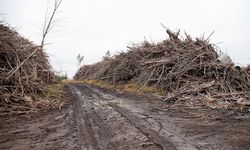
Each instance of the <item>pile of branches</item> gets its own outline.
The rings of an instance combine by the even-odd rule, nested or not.
[[[45,85],[53,80],[55,76],[49,63],[48,58],[46,54],[40,46],[37,46],[28,40],[20,36],[15,30],[10,27],[1,24],[0,27],[0,114],[11,113],[21,113],[31,111],[34,107],[34,103],[37,99],[38,94],[43,92],[46,86]],[[36,53],[32,54],[36,49]]]
[[[102,61],[92,65],[85,65],[80,68],[74,77],[74,79],[83,80],[92,80],[90,79],[105,80],[118,84],[126,83],[128,82],[136,76],[137,76],[137,72],[139,68],[139,61],[142,57],[143,59],[144,52],[138,51],[128,51],[127,53],[123,52],[115,56],[111,57],[105,57]]]
[[[147,85],[156,87],[166,93],[165,101],[182,100],[191,99],[195,97],[201,100],[205,99],[209,102],[219,106],[229,106],[226,104],[231,104],[238,101],[239,103],[248,105],[250,94],[250,71],[249,67],[243,67],[235,66],[230,60],[226,62],[220,59],[223,54],[219,51],[215,45],[209,43],[208,39],[200,38],[193,39],[187,34],[185,39],[179,39],[179,32],[174,33],[168,29],[167,32],[169,38],[160,43],[154,44],[147,42],[129,47],[127,52],[123,52],[114,56],[92,65],[86,65],[81,67],[76,74],[74,78],[80,80],[92,79],[99,80],[106,80],[114,84],[119,84],[132,82],[141,85],[142,87]],[[223,101],[218,101],[219,99]]]

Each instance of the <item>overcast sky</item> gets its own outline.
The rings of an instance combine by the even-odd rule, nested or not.
[[[214,31],[211,41],[218,44],[222,51],[230,55],[234,62],[238,64],[250,64],[250,1],[248,0],[63,0],[60,10],[56,16],[57,24],[46,40],[50,44],[46,46],[46,50],[50,57],[51,65],[58,71],[67,72],[71,78],[78,67],[76,61],[76,57],[79,53],[84,56],[84,64],[90,64],[101,60],[102,56],[109,50],[113,54],[122,50],[126,50],[126,46],[132,42],[137,43],[145,39],[157,42],[165,39],[166,35],[164,30],[160,24],[161,23],[173,30],[181,29],[189,34],[193,37],[201,37],[204,33],[207,37]],[[41,38],[42,27],[48,0],[0,0],[0,17],[17,29],[20,34],[39,45]]]

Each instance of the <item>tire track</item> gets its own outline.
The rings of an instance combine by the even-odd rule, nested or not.
[[[136,117],[136,116],[131,114],[131,112],[113,103],[108,103],[109,106],[113,108],[113,109],[119,113],[129,121],[131,125],[132,125],[138,129],[140,131],[147,137],[151,140],[157,145],[161,147],[165,150],[177,150],[175,146],[170,142],[168,141],[163,137],[158,134],[157,131],[155,131],[151,129],[146,126],[145,121],[140,118]],[[92,93],[96,95],[95,97],[100,99],[98,100],[103,100],[104,98],[100,95],[102,94],[98,93],[92,89],[90,87],[86,86],[87,89],[88,87],[89,93]]]
[[[119,113],[129,121],[131,125],[132,125],[142,132],[143,134],[160,146],[165,150],[178,150],[176,149],[185,150],[197,150],[198,148],[184,139],[183,139],[167,128],[163,128],[161,123],[160,122],[155,120],[160,125],[160,129],[156,131],[147,125],[147,121],[135,115],[131,112],[125,108],[123,107],[118,106],[113,100],[115,99],[119,99],[119,97],[113,96],[103,92],[104,91],[94,89],[93,87],[89,86],[86,87],[91,91],[89,92],[96,94],[95,98],[99,98],[99,100],[108,101],[108,105],[113,108],[113,109]],[[165,134],[165,136],[164,137],[159,134],[159,133],[162,129]],[[113,97],[113,99],[108,99],[102,96],[104,96]]]
[[[93,103],[95,101],[89,92],[87,88],[84,88],[84,90],[80,90],[78,86],[71,86],[71,89],[75,96],[76,100],[74,104],[74,107],[79,126],[78,125],[79,133],[79,143],[83,143],[83,141],[87,141],[87,145],[81,145],[82,149],[102,149],[105,147],[110,150],[117,149],[117,145],[109,140],[113,137],[113,133],[112,133],[110,128],[99,115],[95,110],[95,107]],[[83,129],[85,128],[86,130]]]
[[[154,141],[154,142],[160,146],[165,150],[177,150],[175,146],[170,142],[166,140],[165,139],[165,138],[160,136],[157,132],[147,127],[142,119],[136,117],[136,116],[130,114],[132,113],[124,109],[113,103],[109,103],[109,107],[110,106],[113,108],[123,116],[133,125],[142,132],[150,139]]]
[[[73,97],[74,97],[73,108],[74,111],[76,116],[78,133],[78,145],[79,145],[81,149],[96,149],[97,143],[97,141],[95,137],[94,136],[94,132],[92,127],[91,126],[91,122],[90,122],[88,114],[83,110],[81,102],[81,93],[73,86],[69,86],[70,89]]]
[[[96,112],[94,109],[95,108],[90,108],[92,109],[91,114],[92,118],[91,118],[96,125],[98,126],[99,130],[99,131],[102,135],[102,140],[106,141],[103,143],[108,143],[109,146],[108,149],[113,150],[117,149],[117,145],[109,140],[113,137],[113,133],[112,133],[110,128],[103,120]],[[102,147],[104,147],[103,145]]]
[[[95,139],[99,145],[92,148],[99,148],[103,149],[104,147],[108,147],[108,149],[116,149],[119,147],[111,140],[113,136],[110,128],[98,113],[100,113],[104,110],[103,106],[109,106],[127,120],[130,125],[138,130],[140,134],[142,134],[146,137],[156,145],[160,147],[164,150],[179,150],[177,149],[186,150],[197,150],[197,148],[187,141],[181,138],[173,132],[167,128],[163,128],[161,125],[159,131],[157,131],[150,126],[149,126],[147,121],[142,119],[138,115],[134,114],[126,108],[119,105],[121,101],[124,105],[127,101],[118,97],[107,94],[100,90],[97,90],[90,86],[86,85],[72,85],[78,96],[78,103],[84,103],[84,110],[89,116],[85,118],[88,122],[92,122],[92,131],[94,126],[98,128],[91,133],[93,137],[98,136],[99,137]],[[160,129],[164,134],[163,136],[160,132]],[[107,96],[112,98],[106,99]],[[92,145],[95,144],[92,140]],[[128,105],[133,105],[132,103]],[[128,107],[130,106],[125,106]]]

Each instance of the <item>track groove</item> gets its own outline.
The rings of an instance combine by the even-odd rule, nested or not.
[[[83,110],[81,102],[81,98],[80,93],[75,87],[71,86],[68,88],[70,88],[72,92],[72,96],[73,96],[75,101],[73,104],[73,108],[75,112],[76,116],[78,133],[78,143],[82,150],[83,149],[96,149],[97,143],[96,139],[94,136],[94,132],[91,126],[91,122],[90,122],[88,114]],[[86,141],[84,144],[83,141]]]
[[[154,141],[154,142],[160,146],[165,150],[177,150],[174,145],[170,142],[166,140],[165,139],[165,138],[160,136],[157,132],[149,128],[144,125],[144,121],[141,119],[136,117],[136,116],[130,114],[132,113],[128,111],[123,108],[122,108],[117,105],[113,103],[109,103],[109,107],[110,106],[113,108],[123,116],[133,125],[142,132],[150,139]]]
[[[82,92],[84,91],[79,90],[77,86],[72,86],[71,89],[76,99],[75,101],[74,108],[76,112],[77,116],[76,117],[78,121],[79,137],[79,143],[83,143],[80,141],[87,141],[87,144],[83,145],[81,145],[82,149],[102,149],[106,147],[111,150],[113,150],[117,149],[117,145],[110,140],[113,136],[113,135],[110,128],[103,120],[98,114],[95,110],[95,108],[93,102],[93,96],[92,98],[89,92],[87,95],[86,91]],[[96,136],[97,136],[102,139],[102,141],[98,141]],[[93,127],[97,127],[96,131]]]
[[[103,136],[103,140],[107,143],[109,143],[110,147],[109,145],[109,149],[113,150],[114,148],[114,150],[118,148],[117,147],[116,144],[110,141],[110,140],[113,136],[113,135],[110,128],[103,120],[96,112],[93,107],[92,109],[91,107],[91,113],[90,111],[92,118],[91,118],[93,121],[98,127],[100,132],[101,132]]]
[[[156,131],[147,125],[147,121],[137,116],[125,108],[117,105],[116,103],[113,103],[115,99],[119,99],[119,97],[113,96],[106,93],[104,93],[100,90],[97,90],[93,87],[91,87],[87,86],[88,89],[90,93],[94,93],[96,95],[92,95],[96,98],[99,98],[100,101],[108,101],[113,100],[113,102],[108,102],[109,106],[110,106],[124,117],[130,122],[130,124],[134,126],[139,130],[146,136],[164,149],[169,150],[174,150],[178,149],[183,150],[195,150],[199,149],[199,148],[182,138],[178,136],[173,132],[167,128],[163,128],[162,124],[159,121],[155,120],[159,124],[160,128]],[[161,130],[164,130],[165,135],[164,137],[159,134]],[[108,99],[103,96],[106,96],[113,97],[113,99]]]

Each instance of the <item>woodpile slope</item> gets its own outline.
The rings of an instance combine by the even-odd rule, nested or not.
[[[113,84],[136,83],[142,86],[148,85],[157,87],[166,93],[165,101],[171,101],[193,99],[199,99],[203,103],[214,103],[213,105],[220,107],[227,107],[232,104],[237,103],[244,105],[250,105],[250,78],[249,67],[243,68],[244,67],[235,66],[231,61],[229,56],[225,55],[225,56],[217,49],[215,45],[209,43],[208,39],[192,39],[188,34],[183,40],[178,37],[180,32],[174,33],[167,29],[167,31],[169,38],[160,43],[154,44],[146,42],[136,46],[128,47],[128,52],[123,52],[112,57],[92,65],[86,65],[81,67],[76,74],[74,78],[78,80],[87,80],[91,79],[108,81]]]
[[[49,63],[46,53],[42,50],[40,46],[37,46],[28,40],[20,36],[15,30],[10,27],[4,25],[0,25],[0,114],[9,113],[21,113],[33,110],[33,103],[37,98],[37,94],[43,92],[46,84],[52,81],[55,76]],[[35,54],[31,56],[35,49],[39,49]]]

